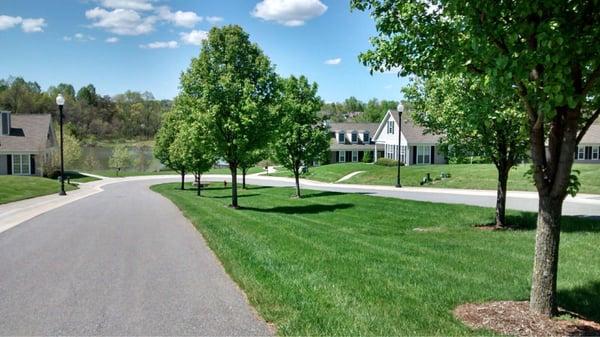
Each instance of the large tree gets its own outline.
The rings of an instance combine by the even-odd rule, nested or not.
[[[274,150],[277,160],[285,167],[293,172],[295,179],[297,197],[301,197],[299,181],[300,169],[302,165],[307,165],[316,160],[324,159],[329,147],[329,135],[328,131],[317,115],[321,107],[321,100],[317,93],[317,83],[310,84],[304,75],[298,78],[292,76],[282,81],[283,92],[279,108],[282,119],[278,129],[277,137],[274,143]]]
[[[570,1],[560,0],[514,1],[424,0],[352,0],[352,6],[361,10],[368,10],[375,20],[378,33],[371,41],[374,49],[361,54],[362,61],[376,71],[402,66],[402,75],[414,74],[427,78],[437,71],[478,78],[502,95],[518,95],[521,103],[521,117],[527,123],[534,180],[539,196],[539,205],[530,306],[531,311],[550,316],[557,312],[556,287],[562,205],[572,181],[571,169],[577,144],[600,113],[600,106],[596,100],[600,93],[599,83],[600,75],[600,24],[600,5],[598,0]]]
[[[239,26],[231,25],[220,28],[216,27],[212,28],[202,45],[200,55],[192,60],[191,65],[181,76],[181,92],[208,115],[208,125],[207,130],[219,155],[228,162],[232,178],[232,208],[238,208],[237,181],[237,170],[246,153],[266,147],[276,126],[277,118],[274,107],[278,93],[277,76],[272,65],[257,44],[251,42],[247,33]]]
[[[443,149],[452,157],[463,158],[467,156],[479,155],[495,164],[498,173],[497,196],[495,223],[496,227],[503,228],[509,226],[505,219],[507,183],[510,170],[525,156],[528,144],[525,121],[519,117],[518,107],[514,98],[497,95],[478,80],[461,76],[440,75],[432,77],[427,80],[416,79],[403,90],[414,111],[413,118],[430,132],[443,135],[440,141]]]

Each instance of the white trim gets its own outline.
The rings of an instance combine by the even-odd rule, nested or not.
[[[351,134],[350,139],[352,144],[357,144],[358,142],[359,137],[358,136],[358,132],[356,131],[352,131]],[[355,140],[352,139],[355,137]]]
[[[336,136],[338,144],[346,143],[345,142],[346,139],[345,132],[344,130],[340,130],[339,132],[338,130],[337,138]],[[340,142],[340,135],[344,136],[343,137],[343,138]]]
[[[346,151],[338,151],[339,155],[338,156],[338,162],[343,163],[347,162],[346,161]],[[343,157],[343,161],[342,159]]]
[[[592,154],[591,159],[594,160],[598,160],[600,155],[600,147],[598,146],[593,146],[592,149]]]
[[[358,150],[353,150],[352,153],[352,162],[358,162]]]
[[[579,147],[578,145],[578,150],[576,156],[577,156],[576,159],[579,160],[585,160],[585,145],[580,145]]]

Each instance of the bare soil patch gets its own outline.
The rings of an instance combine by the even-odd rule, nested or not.
[[[519,336],[600,336],[600,323],[588,320],[573,313],[561,311],[559,318],[548,318],[544,316],[535,314],[529,311],[529,303],[526,301],[499,301],[501,302],[477,303],[464,304],[458,307],[454,310],[454,316],[468,326],[474,329],[487,329],[501,334]]]

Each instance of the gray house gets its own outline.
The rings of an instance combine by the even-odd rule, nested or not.
[[[44,162],[50,159],[56,147],[56,142],[51,121],[51,116],[47,114],[43,115],[13,114],[7,111],[0,111],[0,175],[42,175]]]
[[[377,123],[330,123],[330,146],[329,163],[357,162],[361,162],[367,153],[371,153],[371,161],[378,155],[373,153],[376,149],[380,152],[379,155],[383,155],[383,146],[376,147],[372,137],[380,124]]]
[[[575,162],[586,163],[596,163],[600,164],[600,124],[593,124],[588,130],[582,139],[578,146],[577,150],[575,154]]]

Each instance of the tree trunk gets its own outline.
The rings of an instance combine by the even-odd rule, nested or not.
[[[530,310],[548,316],[556,315],[557,304],[556,299],[557,273],[559,253],[560,229],[560,223],[562,212],[563,199],[558,199],[550,197],[540,197],[538,218],[537,223],[535,253],[530,302]]]
[[[197,196],[201,196],[201,176],[202,175],[198,174],[197,183]]]
[[[246,189],[246,178],[247,168],[242,168],[243,179],[242,180],[242,188],[245,189]]]
[[[182,170],[181,173],[181,185],[180,189],[183,190],[185,189],[184,182],[185,184],[185,171]]]
[[[294,167],[294,172],[296,188],[296,196],[299,198],[301,198],[301,194],[299,180],[299,167],[297,166]]]
[[[232,179],[231,185],[232,191],[232,202],[231,207],[236,209],[240,206],[238,205],[237,184],[237,164],[234,164],[230,163],[230,168]]]
[[[497,199],[495,215],[495,226],[498,228],[503,228],[508,227],[505,216],[506,210],[506,204],[507,182],[510,168],[508,168],[504,165],[500,165],[498,168],[498,178],[497,195]]]

